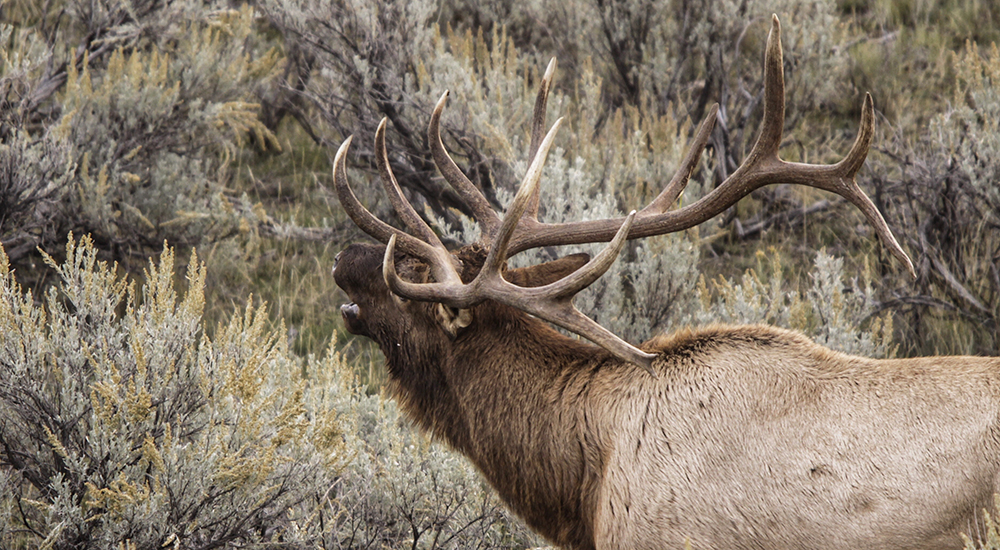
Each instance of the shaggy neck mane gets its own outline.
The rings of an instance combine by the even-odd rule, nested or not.
[[[584,526],[592,511],[582,509],[582,498],[601,473],[587,469],[583,433],[584,426],[558,411],[566,411],[561,401],[582,398],[587,385],[571,383],[576,379],[589,376],[601,368],[617,365],[621,362],[603,349],[564,336],[543,322],[508,307],[490,301],[473,308],[474,322],[454,341],[450,354],[423,345],[406,350],[407,343],[385,345],[392,390],[408,416],[423,428],[470,458],[505,500],[529,525],[562,545],[585,548],[592,544],[592,536]],[[567,395],[570,386],[574,386],[573,395]]]

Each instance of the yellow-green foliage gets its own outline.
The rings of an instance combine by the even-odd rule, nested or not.
[[[524,536],[469,465],[402,427],[395,406],[352,386],[337,353],[302,361],[287,350],[283,327],[271,328],[265,310],[249,304],[208,337],[201,331],[206,270],[194,255],[187,266],[185,295],[175,292],[173,250],[165,247],[158,261],[148,264],[141,287],[121,276],[116,266],[100,261],[92,239],[70,237],[62,263],[45,256],[61,283],[46,292],[42,303],[19,286],[0,248],[0,476],[0,546],[7,548],[147,548],[228,545],[269,548],[272,543],[332,547],[468,547],[469,541],[484,541],[492,547],[514,544]]]
[[[847,278],[844,272],[843,259],[832,257],[822,250],[816,254],[813,269],[810,273],[812,284],[804,293],[788,286],[779,255],[773,248],[769,254],[757,252],[757,269],[748,269],[738,282],[720,276],[709,283],[702,275],[696,288],[700,306],[688,320],[695,325],[717,322],[738,323],[765,323],[801,331],[819,343],[840,351],[872,357],[892,357],[895,353],[891,314],[879,314],[872,284],[872,276],[867,266],[859,278]]]
[[[79,208],[77,223],[116,242],[139,242],[147,245],[165,236],[197,243],[205,232],[210,236],[233,231],[237,222],[222,193],[230,161],[250,134],[260,143],[278,145],[273,135],[257,118],[257,104],[249,101],[248,86],[269,77],[281,61],[274,49],[252,59],[243,48],[253,29],[253,9],[246,7],[238,11],[218,13],[206,21],[186,21],[177,32],[186,38],[175,43],[151,44],[148,50],[114,49],[105,65],[95,70],[85,56],[80,71],[70,64],[65,88],[58,98],[64,115],[54,122],[57,136],[75,145],[81,164],[75,198]]]
[[[68,230],[91,233],[122,257],[121,250],[152,252],[165,237],[180,244],[195,244],[235,234],[261,220],[261,213],[226,191],[232,180],[229,166],[250,138],[262,148],[281,150],[274,135],[257,117],[256,93],[282,68],[280,50],[258,35],[252,7],[210,10],[206,7],[134,5],[124,11],[117,4],[86,7],[68,1],[65,23],[47,26],[40,22],[1,29],[6,47],[0,77],[0,94],[10,107],[0,110],[4,125],[14,128],[13,139],[3,138],[4,147],[18,151],[36,143],[51,143],[61,153],[48,162],[61,168],[47,183],[42,177],[55,169],[29,161],[20,187],[48,190],[48,201],[12,201],[11,212],[35,223],[9,224],[0,219],[0,236],[7,245],[24,240],[43,247],[60,242]],[[14,194],[0,181],[0,201]],[[65,72],[54,74],[47,68],[65,61]],[[81,48],[67,52],[67,44],[83,40]],[[18,260],[25,252],[12,248],[8,250]],[[86,42],[96,36],[104,37],[97,43]],[[83,31],[90,24],[101,28]]]
[[[897,233],[916,256],[917,281],[895,281],[893,303],[905,317],[895,325],[906,330],[904,336],[911,349],[923,353],[956,353],[995,354],[1000,337],[1000,274],[997,261],[1000,248],[1000,191],[997,185],[1000,172],[1000,96],[997,86],[1000,76],[1000,52],[995,45],[981,48],[969,42],[962,51],[945,54],[953,82],[941,95],[940,110],[927,117],[928,123],[918,130],[889,142],[885,149],[888,155],[874,155],[869,164],[888,201],[896,207],[888,211],[890,222],[898,227]]]
[[[249,307],[211,340],[201,335],[200,323],[204,301],[204,267],[193,257],[187,273],[188,291],[181,299],[173,289],[173,251],[168,248],[148,270],[141,290],[116,274],[116,268],[98,261],[92,241],[85,236],[78,242],[70,238],[63,264],[47,258],[61,278],[60,290],[48,290],[43,308],[19,288],[9,271],[6,256],[0,255],[3,388],[0,392],[0,440],[6,455],[18,457],[6,465],[13,476],[4,492],[5,506],[14,503],[26,510],[13,526],[38,534],[20,541],[27,548],[46,540],[54,547],[85,540],[90,547],[107,547],[127,542],[143,547],[176,541],[184,547],[225,540],[264,541],[280,531],[293,506],[331,480],[344,460],[343,442],[329,440],[329,404],[306,402],[301,362],[289,355],[277,333],[267,328],[264,311]],[[7,539],[7,548],[19,539]]]

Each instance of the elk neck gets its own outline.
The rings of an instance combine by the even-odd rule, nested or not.
[[[583,508],[601,473],[588,466],[587,456],[594,454],[587,441],[575,407],[569,401],[586,399],[582,392],[568,395],[569,380],[598,369],[618,367],[622,362],[601,348],[562,335],[545,323],[507,306],[488,301],[474,307],[472,323],[452,341],[443,339],[432,346],[389,345],[385,347],[393,394],[413,421],[468,457],[475,464],[503,498],[529,525],[559,544],[586,549],[593,539],[586,526],[592,511]]]

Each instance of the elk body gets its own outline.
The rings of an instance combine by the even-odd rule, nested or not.
[[[743,166],[706,197],[681,209],[670,210],[706,144],[716,114],[713,109],[696,134],[693,147],[677,174],[649,206],[622,219],[547,225],[537,220],[539,173],[559,122],[541,139],[552,65],[543,80],[533,122],[532,163],[507,214],[501,219],[445,152],[438,131],[444,96],[430,120],[429,139],[438,169],[477,215],[483,240],[449,252],[404,199],[387,165],[383,123],[376,135],[377,160],[387,192],[411,235],[381,222],[360,205],[347,183],[344,159],[350,140],[338,152],[334,170],[339,198],[354,222],[384,245],[353,244],[340,253],[333,275],[352,301],[341,308],[348,331],[374,339],[385,354],[392,391],[412,420],[468,457],[516,513],[554,544],[573,549],[625,549],[696,548],[958,548],[962,532],[977,534],[977,517],[1000,489],[1000,359],[964,357],[881,360],[850,356],[822,348],[798,333],[765,326],[713,326],[656,337],[636,348],[607,331],[572,307],[572,297],[603,274],[628,239],[680,230],[706,221],[761,185],[781,182],[808,185],[839,193],[861,209],[891,253],[913,269],[879,213],[854,182],[872,137],[873,107],[867,97],[858,138],[842,162],[829,166],[786,163],[778,158],[784,107],[779,25],[774,17],[765,64],[765,113],[761,134]],[[526,268],[506,269],[507,257],[532,247],[609,241],[594,259],[579,254]],[[592,345],[557,333],[547,322],[559,325],[598,344]]]

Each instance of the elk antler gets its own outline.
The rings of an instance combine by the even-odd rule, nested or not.
[[[401,280],[396,273],[394,262],[395,234],[390,237],[384,256],[383,275],[387,286],[397,295],[414,300],[440,302],[456,308],[466,308],[489,299],[523,310],[587,338],[622,358],[641,366],[652,374],[651,361],[656,355],[644,352],[622,340],[576,309],[572,302],[573,297],[604,274],[621,251],[636,214],[634,211],[626,218],[607,247],[585,265],[564,278],[547,285],[530,288],[515,286],[501,276],[508,256],[507,247],[519,221],[533,199],[537,197],[542,168],[555,135],[561,123],[561,119],[556,122],[542,141],[517,193],[494,238],[483,266],[475,278],[468,284],[454,284],[449,282],[416,284]]]
[[[385,144],[385,120],[376,132],[376,158],[382,180],[398,216],[419,238],[398,230],[379,220],[359,203],[347,183],[344,157],[352,139],[348,138],[338,152],[334,162],[335,186],[347,213],[361,229],[387,245],[383,265],[383,275],[387,286],[397,295],[413,300],[439,302],[455,308],[467,308],[489,299],[526,311],[593,341],[623,359],[635,363],[650,372],[653,355],[628,344],[573,307],[572,298],[606,272],[627,240],[674,232],[697,225],[717,215],[760,186],[777,183],[800,184],[834,192],[858,206],[887,248],[915,276],[912,263],[900,246],[875,206],[858,186],[855,177],[866,157],[873,136],[874,112],[871,96],[866,94],[859,134],[845,158],[832,166],[785,162],[778,157],[784,119],[784,88],[779,21],[774,15],[766,49],[764,117],[758,138],[743,164],[714,190],[701,199],[678,210],[668,211],[685,187],[711,135],[719,105],[714,105],[694,135],[692,147],[669,183],[650,204],[624,218],[549,224],[537,220],[540,175],[561,119],[541,139],[549,90],[556,61],[551,61],[542,80],[532,117],[531,164],[506,215],[501,219],[475,185],[460,170],[444,148],[440,134],[440,119],[448,93],[437,102],[427,131],[434,162],[446,180],[471,209],[490,248],[483,267],[471,282],[464,284],[458,272],[458,262],[404,198],[389,167]],[[580,269],[549,285],[529,288],[512,285],[501,276],[508,257],[535,247],[609,241],[609,245]],[[403,281],[395,271],[394,254],[396,247],[429,263],[436,282],[420,284]]]
[[[674,232],[698,225],[720,213],[754,190],[765,185],[779,183],[793,183],[831,191],[847,199],[860,209],[891,254],[906,266],[911,276],[915,278],[915,272],[911,261],[896,240],[881,214],[857,184],[855,177],[866,157],[874,132],[874,110],[871,95],[866,93],[859,132],[854,144],[844,159],[833,165],[819,165],[785,162],[778,157],[784,119],[784,87],[779,20],[774,14],[766,46],[764,115],[758,139],[743,164],[720,185],[701,199],[678,210],[667,211],[686,184],[711,133],[718,107],[714,106],[700,126],[691,149],[672,180],[655,200],[640,211],[627,238],[632,239]],[[622,223],[622,218],[550,224],[526,218],[522,222],[509,248],[510,255],[536,247],[608,241]]]
[[[484,239],[488,242],[494,237],[501,224],[501,220],[482,194],[457,166],[444,147],[440,134],[440,119],[449,93],[446,91],[438,101],[432,114],[428,129],[428,139],[434,161],[445,180],[451,185],[473,212],[473,216],[480,225]],[[548,96],[557,61],[553,58],[548,65],[540,84],[533,112],[529,162],[535,158],[544,135],[545,117]],[[526,209],[527,214],[533,219],[537,219],[540,187],[537,187],[535,193],[531,196]]]

